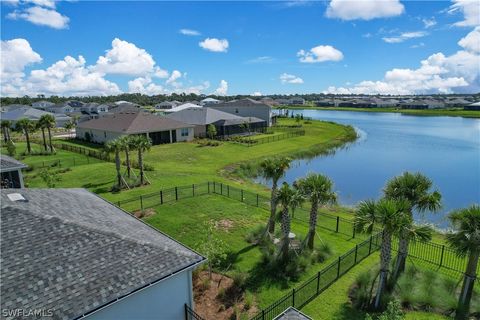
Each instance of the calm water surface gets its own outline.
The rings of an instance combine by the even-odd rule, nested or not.
[[[455,208],[465,207],[471,204],[480,202],[480,120],[457,117],[431,117],[409,116],[392,113],[376,113],[312,110],[294,110],[314,119],[331,121],[354,126],[360,134],[360,139],[346,148],[338,150],[334,155],[317,157],[312,159],[295,161],[285,177],[285,181],[290,182],[311,172],[325,173],[334,181],[341,203],[345,205],[355,205],[358,201],[371,198],[378,198],[387,180],[406,171],[420,171],[433,180],[435,186],[443,195],[443,208],[441,212],[434,215],[417,216],[417,220],[426,220],[444,228],[449,225],[445,213]]]

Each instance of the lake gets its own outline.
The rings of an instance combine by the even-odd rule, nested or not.
[[[300,113],[307,117],[351,125],[356,129],[360,136],[358,140],[347,147],[337,150],[333,155],[316,157],[312,159],[294,161],[291,168],[286,174],[284,181],[290,182],[311,172],[326,174],[334,181],[341,205],[354,205],[362,200],[379,197],[387,180],[406,171],[421,172],[430,178],[443,197],[443,208],[439,213],[416,217],[417,220],[424,220],[435,224],[442,229],[448,227],[447,212],[453,209],[465,207],[471,204],[480,202],[480,120],[458,117],[428,117],[404,115],[396,113],[378,113],[313,110],[295,110],[294,113]]]

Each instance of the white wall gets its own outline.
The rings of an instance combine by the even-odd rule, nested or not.
[[[188,136],[182,136],[181,133],[182,129],[176,129],[176,140],[177,142],[192,141],[194,138],[194,128],[188,128]]]
[[[76,137],[80,139],[85,139],[85,132],[89,132],[91,137],[91,141],[93,142],[100,143],[105,143],[103,142],[114,140],[122,136],[122,134],[120,133],[104,131],[102,130],[90,129],[80,128],[78,127],[74,130],[76,130]]]
[[[191,281],[191,270],[185,270],[185,271],[137,292],[94,313],[86,317],[89,320],[122,320],[139,319],[146,320],[150,319],[159,320],[185,320],[184,303],[192,307],[192,303],[193,297]]]

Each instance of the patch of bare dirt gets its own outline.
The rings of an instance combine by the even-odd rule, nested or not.
[[[155,214],[156,213],[154,209],[150,208],[147,208],[149,209],[135,211],[133,212],[134,216],[140,219],[143,218],[151,216]]]
[[[233,228],[234,224],[232,220],[226,219],[222,219],[220,220],[215,222],[215,228],[219,230],[222,230],[227,232]]]
[[[245,300],[245,294],[237,290],[233,285],[232,279],[217,273],[212,273],[212,279],[209,279],[209,275],[208,271],[201,271],[195,275],[193,280],[194,288],[195,311],[205,319],[225,320],[240,319],[240,314],[247,315],[249,319],[259,311],[254,300],[250,305],[246,305]]]

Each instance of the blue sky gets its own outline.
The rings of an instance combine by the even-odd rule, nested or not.
[[[479,56],[480,38],[478,2],[466,0],[446,1],[345,1],[341,0],[314,2],[156,2],[99,1],[55,2],[48,0],[15,0],[2,3],[2,95],[28,95],[112,94],[122,92],[139,92],[149,94],[184,92],[231,94],[254,94],[327,92],[340,93],[402,93],[473,92],[479,90]]]

